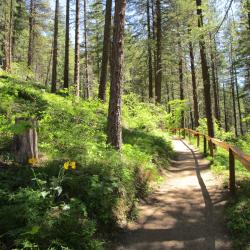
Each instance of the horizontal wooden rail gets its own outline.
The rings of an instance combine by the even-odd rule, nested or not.
[[[204,154],[207,154],[207,145],[208,145],[210,153],[211,156],[214,157],[214,152],[215,146],[217,146],[226,150],[229,152],[229,185],[230,191],[233,195],[234,194],[236,190],[235,169],[235,159],[236,159],[242,163],[249,172],[250,170],[250,156],[246,154],[239,149],[233,145],[229,144],[218,139],[213,138],[209,136],[194,130],[185,128],[176,128],[172,129],[168,129],[171,131],[175,133],[179,132],[180,137],[182,132],[184,132],[184,137],[185,137],[187,133],[190,138],[191,134],[197,138],[197,147],[199,147],[200,143],[200,137],[204,138],[203,139],[204,145]]]

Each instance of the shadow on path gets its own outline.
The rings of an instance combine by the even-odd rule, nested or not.
[[[134,223],[129,223],[126,228],[120,236],[120,244],[113,249],[120,250],[163,250],[168,249],[173,250],[177,249],[198,250],[231,250],[231,245],[228,239],[223,218],[223,211],[225,203],[225,196],[220,184],[214,177],[209,169],[209,162],[203,159],[201,154],[190,146],[185,141],[177,140],[173,140],[173,146],[179,158],[173,160],[170,168],[166,173],[165,180],[159,188],[150,196],[148,200],[140,205],[139,210],[139,219]]]
[[[186,141],[181,140],[184,145],[189,149],[192,154],[194,160],[195,166],[196,175],[200,186],[204,201],[205,205],[205,212],[207,225],[208,231],[208,235],[206,236],[206,240],[210,250],[215,250],[215,237],[214,233],[213,212],[213,205],[208,191],[201,175],[200,170],[199,162],[198,162],[197,158],[193,149],[189,147],[190,146],[184,142]]]

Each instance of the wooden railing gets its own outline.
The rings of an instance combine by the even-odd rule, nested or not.
[[[215,146],[217,146],[224,149],[229,152],[229,188],[231,193],[235,195],[236,187],[235,166],[235,160],[237,160],[241,162],[249,172],[250,170],[250,156],[246,154],[240,150],[236,147],[232,145],[206,135],[194,130],[185,128],[185,129],[178,128],[176,129],[169,129],[176,134],[178,131],[180,138],[182,134],[183,135],[185,139],[186,135],[188,135],[190,139],[191,135],[195,137],[196,137],[197,145],[198,148],[200,145],[200,139],[202,136],[203,140],[203,150],[205,155],[207,155],[208,148],[211,156],[214,157],[214,152],[216,148]]]

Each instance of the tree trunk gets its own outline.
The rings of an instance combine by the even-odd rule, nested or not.
[[[29,37],[28,54],[28,67],[31,68],[33,63],[33,54],[34,38],[34,10],[35,8],[34,4],[34,0],[30,0],[30,4],[29,17]]]
[[[157,67],[157,60],[156,45],[155,47],[156,41],[156,25],[155,4],[155,0],[151,0],[152,2],[152,8],[151,12],[152,16],[152,34],[153,44],[152,48],[153,52],[153,85],[155,88],[156,84]],[[154,100],[155,102],[155,98],[156,92],[155,90]]]
[[[112,146],[118,150],[121,148],[122,142],[121,114],[121,105],[122,83],[122,78],[123,54],[124,32],[125,18],[126,0],[115,0],[115,12],[114,21],[113,40],[111,56],[111,77],[110,92],[110,96],[108,116],[108,141]]]
[[[240,103],[239,88],[238,82],[237,71],[235,65],[233,65],[233,71],[235,82],[236,90],[236,94],[238,107],[239,117],[240,129],[241,135],[244,135],[242,120],[241,104]]]
[[[86,96],[85,94],[86,99],[89,99],[90,95],[90,83],[89,79],[88,60],[88,38],[87,21],[87,0],[84,0],[84,40],[85,58],[85,72],[86,90]]]
[[[161,13],[161,0],[156,0],[156,14],[157,20],[156,25],[157,33],[156,31],[157,43],[157,59],[156,66],[157,64],[156,73],[156,83],[155,89],[156,101],[157,103],[161,103],[161,93],[162,75],[162,48],[161,41],[162,43],[162,39],[161,20],[162,22]]]
[[[10,4],[9,17],[9,24],[8,41],[8,61],[9,63],[8,70],[12,69],[11,68],[12,60],[12,43],[13,27],[13,0],[10,0]]]
[[[55,10],[54,33],[53,51],[52,75],[52,81],[51,88],[51,92],[54,93],[56,92],[57,76],[57,65],[58,57],[57,59],[58,49],[58,27],[59,9],[59,0],[56,0]]]
[[[4,59],[3,69],[7,71],[10,71],[11,67],[12,55],[12,31],[13,13],[13,0],[10,0],[10,5],[7,5],[7,3],[4,4],[9,7],[8,11],[4,11],[4,53],[5,61]]]
[[[52,41],[51,53],[50,51],[49,61],[47,69],[46,77],[45,82],[45,86],[47,89],[48,86],[49,76],[51,68],[51,63],[53,55],[53,43]]]
[[[231,90],[232,98],[233,110],[234,126],[235,130],[235,134],[236,138],[238,136],[237,121],[236,107],[235,98],[235,85],[234,81],[233,72],[232,66],[231,65],[230,74]]]
[[[152,57],[152,52],[151,41],[152,43],[151,30],[150,13],[150,5],[149,0],[147,0],[147,20],[148,38],[148,72],[149,90],[149,99],[152,99],[154,97],[153,94],[153,74]]]
[[[179,39],[178,43],[179,57],[179,76],[180,92],[180,100],[184,101],[184,86],[183,69],[183,65],[182,52],[181,43]],[[182,111],[181,114],[181,125],[180,123],[181,128],[184,128],[184,111]]]
[[[212,112],[211,107],[211,102],[210,83],[210,79],[208,65],[207,61],[206,52],[205,39],[203,35],[201,35],[199,41],[202,70],[202,74],[204,89],[205,108],[207,121],[208,134],[210,137],[214,137],[214,128]],[[201,0],[196,0],[197,9],[198,21],[198,27],[201,28],[203,27],[203,18],[201,4]]]
[[[18,118],[17,120],[16,118],[16,124],[20,126],[25,126],[24,132],[20,134],[16,134],[14,137],[13,144],[13,151],[15,159],[15,161],[21,164],[27,164],[29,160],[33,159],[37,160],[38,158],[38,143],[36,127],[37,127],[37,123],[35,120],[31,119]]]
[[[10,67],[10,64],[8,58],[9,60],[8,53],[8,29],[7,25],[8,27],[8,22],[7,11],[4,11],[4,28],[3,49],[4,54],[3,69],[7,71],[9,71]],[[7,4],[6,1],[5,4]]]
[[[194,59],[194,54],[192,42],[189,42],[190,61],[191,65],[191,69],[192,83],[193,99],[194,117],[194,126],[196,129],[199,125],[199,111],[198,106],[197,89],[196,75]]]
[[[80,20],[80,0],[76,0],[76,8],[75,27],[75,49],[74,68],[74,82],[76,89],[76,96],[79,97],[80,95],[80,43],[79,38]]]
[[[99,87],[99,92],[98,96],[100,100],[105,101],[106,101],[106,94],[107,76],[108,64],[110,52],[110,48],[111,30],[112,8],[112,0],[106,0],[106,8],[105,17],[104,36],[103,45],[102,60],[101,73]]]
[[[65,26],[66,30],[65,37],[65,52],[64,69],[64,88],[69,88],[69,42],[70,36],[69,32],[70,20],[70,0],[67,0],[66,3],[66,22]]]
[[[214,100],[214,112],[215,118],[220,124],[220,117],[218,95],[217,91],[216,74],[215,56],[214,55],[213,47],[212,42],[213,44],[212,35],[211,33],[209,34],[210,40],[210,57],[211,61],[212,77],[213,88]]]
[[[229,130],[228,121],[227,109],[225,108],[227,107],[226,100],[226,94],[225,85],[223,82],[223,101],[224,111],[224,115],[225,131],[227,132]]]

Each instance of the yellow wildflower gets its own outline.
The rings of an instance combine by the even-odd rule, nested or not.
[[[29,160],[28,158],[28,162],[30,165],[34,165],[37,164],[38,160],[35,158],[30,158]]]
[[[70,161],[68,161],[64,163],[64,169],[67,170],[68,170],[70,165]]]
[[[76,162],[74,161],[73,160],[70,164],[72,169],[75,170],[76,168]]]

